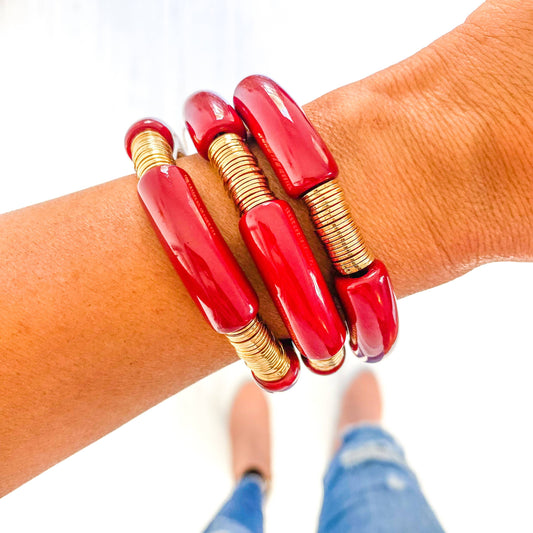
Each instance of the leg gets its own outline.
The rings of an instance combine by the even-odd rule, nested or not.
[[[415,476],[406,463],[403,451],[390,435],[380,427],[381,415],[381,399],[378,384],[372,373],[365,372],[358,375],[348,388],[344,398],[339,419],[339,440],[337,449],[324,480],[324,499],[319,526],[319,533],[434,533],[443,531],[422,492]]]
[[[243,476],[237,485],[230,499],[226,502],[217,515],[207,528],[205,533],[263,533],[263,519],[262,510],[264,483],[263,477],[255,473],[250,473]]]
[[[268,406],[265,397],[255,384],[250,383],[240,388],[232,407],[230,421],[230,432],[232,447],[232,466],[237,485],[231,497],[224,505],[215,518],[204,533],[263,533],[263,517],[262,510],[263,500],[266,484],[271,475],[270,452],[270,434]]]

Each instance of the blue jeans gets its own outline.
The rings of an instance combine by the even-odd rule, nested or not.
[[[318,529],[318,533],[443,533],[442,529],[420,489],[417,479],[406,463],[403,451],[390,435],[377,425],[358,425],[344,432],[341,446],[331,462],[324,480],[324,499]],[[231,497],[204,533],[263,533],[262,512],[263,495],[261,478],[254,473],[243,477]]]

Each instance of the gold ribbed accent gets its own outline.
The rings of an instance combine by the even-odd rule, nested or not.
[[[290,362],[281,343],[277,341],[267,327],[259,317],[255,317],[247,326],[236,332],[225,335],[236,350],[238,355],[259,379],[265,381],[276,381],[284,377],[290,369]]]
[[[311,359],[308,358],[307,361],[309,365],[318,370],[323,372],[327,372],[336,368],[341,364],[345,356],[345,351],[344,346],[338,353],[328,359],[321,360]]]
[[[172,153],[172,149],[167,141],[163,136],[156,132],[148,129],[136,135],[131,144],[132,158],[137,175],[140,178],[150,169],[156,166],[167,165],[174,165],[175,163]]]
[[[225,186],[241,214],[264,202],[275,199],[269,188],[267,180],[265,176],[258,166],[255,158],[244,141],[237,134],[227,133],[219,136],[210,144],[208,151],[209,159],[222,178]]]
[[[317,233],[325,247],[336,269],[343,275],[353,274],[369,266],[373,262],[374,257],[365,244],[358,227],[353,219],[342,190],[335,179],[322,184],[305,194],[303,198],[308,208]]]

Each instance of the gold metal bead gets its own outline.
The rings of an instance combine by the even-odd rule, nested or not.
[[[172,153],[172,149],[170,145],[164,137],[155,131],[147,129],[136,135],[131,144],[131,148],[132,158],[137,175],[140,178],[150,169],[157,166],[166,165],[174,165],[175,163]]]
[[[208,155],[210,161],[220,175],[229,194],[239,210],[241,215],[258,205],[275,198],[269,188],[267,178],[258,166],[256,158],[251,152],[244,140],[234,133],[227,133],[218,136],[209,146]]]
[[[255,375],[258,378],[263,381],[276,381],[284,377],[290,369],[290,361],[281,343],[275,339],[271,332],[257,315],[248,325],[234,333],[226,334],[227,338],[234,347],[238,355]]]
[[[369,266],[374,261],[374,257],[364,242],[361,233],[352,216],[343,192],[336,180],[331,180],[318,186],[307,193],[303,197],[315,227],[316,232],[324,245],[333,264],[337,271],[344,275],[353,274]]]
[[[343,360],[345,356],[345,350],[343,346],[340,351],[336,354],[328,359],[321,360],[309,359],[308,357],[307,361],[311,367],[319,371],[324,372],[328,372],[336,368],[341,365]]]

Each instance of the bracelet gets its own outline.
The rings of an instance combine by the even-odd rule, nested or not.
[[[263,76],[249,76],[238,85],[234,95],[235,109],[214,93],[196,92],[185,103],[186,125],[198,153],[210,162],[221,178],[240,215],[239,231],[292,338],[279,341],[259,317],[257,296],[222,237],[187,173],[175,164],[173,135],[166,125],[154,119],[144,119],[134,124],[126,134],[125,145],[139,178],[138,195],[162,246],[197,307],[214,330],[225,335],[260,385],[269,392],[285,390],[294,384],[299,374],[299,363],[295,347],[306,365],[317,374],[329,374],[341,368],[345,358],[346,329],[294,212],[288,203],[275,197],[246,142],[246,124],[265,154],[289,197],[304,200],[318,234],[336,270],[335,285],[349,325],[350,345],[358,357],[369,362],[379,361],[390,351],[397,337],[398,321],[396,300],[386,266],[369,251],[353,218],[337,179],[338,167],[330,151],[303,112],[287,93],[272,80]]]
[[[294,213],[288,203],[275,197],[247,144],[245,127],[233,108],[215,94],[206,92],[197,92],[186,101],[184,114],[187,128],[200,155],[209,160],[222,179],[240,214],[239,228],[244,241],[287,328],[306,365],[313,371],[320,374],[329,374],[339,369],[345,358],[346,327],[340,317],[330,292]]]
[[[166,253],[189,293],[204,317],[214,330],[225,335],[249,368],[257,382],[267,391],[287,390],[296,380],[299,372],[299,361],[289,341],[278,342],[258,315],[258,301],[255,293],[213,221],[187,173],[176,166],[173,155],[174,139],[169,129],[161,122],[154,119],[145,119],[136,123],[128,130],[125,140],[126,151],[132,160],[139,179],[137,190],[140,200],[155,231]]]
[[[244,79],[238,85],[234,94],[234,105],[269,161],[275,173],[289,196],[304,199],[317,232],[337,272],[335,284],[349,324],[351,346],[357,356],[369,362],[379,361],[390,351],[396,339],[398,331],[398,317],[396,299],[386,267],[381,261],[376,260],[366,246],[351,213],[337,179],[338,167],[331,153],[300,107],[279,85],[267,77],[255,75]]]

